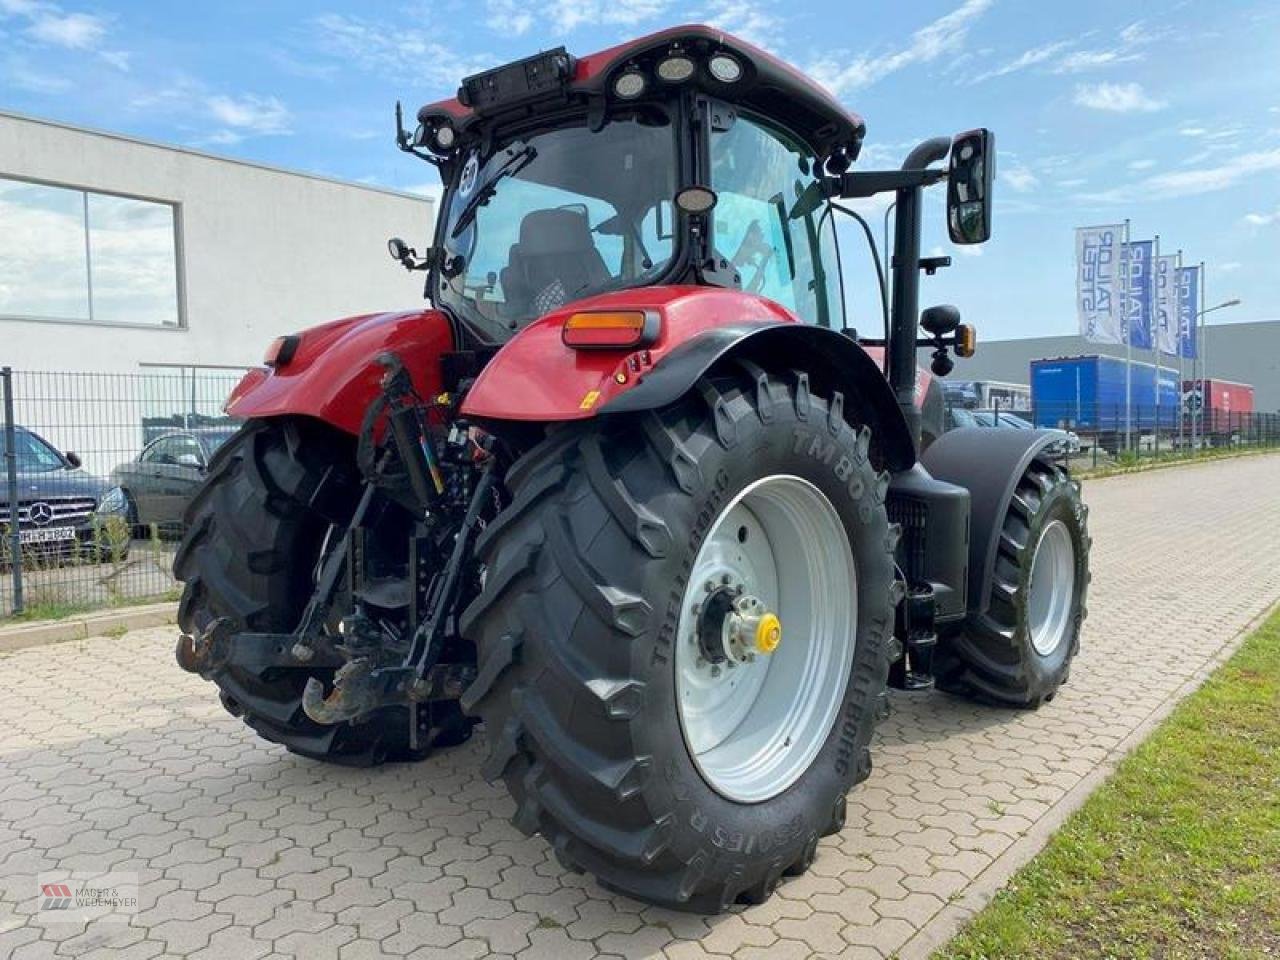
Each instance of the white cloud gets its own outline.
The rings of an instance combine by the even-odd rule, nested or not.
[[[906,46],[880,55],[859,55],[853,58],[834,52],[810,65],[808,72],[839,97],[868,86],[889,75],[909,66],[931,62],[944,54],[956,51],[963,45],[972,22],[992,6],[995,0],[966,0],[961,6],[913,33]]]
[[[530,3],[519,0],[488,0],[486,22],[490,28],[502,33],[525,34],[536,24],[548,26],[555,32],[562,33],[586,26],[612,25],[631,26],[657,17],[665,13],[673,4],[672,0],[552,0],[535,9]]]
[[[1147,187],[1159,195],[1171,197],[1200,194],[1225,189],[1248,177],[1263,173],[1280,170],[1280,148],[1237,155],[1208,167],[1160,174],[1147,181]]]
[[[82,12],[65,10],[57,4],[43,0],[0,0],[0,18],[15,18],[26,21],[25,34],[38,43],[76,50],[92,50],[98,47],[106,35],[109,21],[104,17]]]
[[[1128,164],[1128,168],[1133,171],[1139,171],[1152,168],[1156,165],[1157,161],[1153,159],[1140,159],[1132,161]]]
[[[1071,45],[1071,41],[1058,41],[1030,49],[1026,51],[1016,58],[1000,67],[973,77],[971,82],[976,83],[1018,72],[1050,60],[1063,50]]]
[[[1280,221],[1280,206],[1273,211],[1268,213],[1249,213],[1244,216],[1244,221],[1252,226],[1259,227],[1267,226]]]
[[[289,134],[290,115],[286,106],[277,97],[264,97],[245,95],[238,98],[222,95],[207,97],[206,106],[215,119],[236,133],[269,134]],[[236,142],[229,139],[225,139],[220,142]]]
[[[766,49],[776,48],[782,31],[783,21],[753,0],[710,0],[709,4],[701,13],[699,20]]]
[[[1081,84],[1076,87],[1074,102],[1078,105],[1101,111],[1122,113],[1158,111],[1166,107],[1168,103],[1150,97],[1138,83],[1114,83],[1102,82],[1095,84]]]
[[[1031,170],[1024,166],[1015,166],[1000,173],[1000,179],[1016,192],[1025,193],[1033,191],[1039,184],[1039,180]]]
[[[102,18],[84,13],[59,13],[56,8],[49,8],[35,14],[27,32],[37,40],[54,45],[77,50],[94,49],[106,35],[106,23]]]
[[[1159,38],[1160,33],[1149,29],[1143,21],[1138,21],[1127,26],[1120,31],[1118,44],[1108,48],[1078,50],[1066,55],[1056,64],[1054,72],[1060,74],[1088,72],[1142,59],[1145,55],[1139,50]]]
[[[1059,74],[1084,72],[1112,66],[1141,59],[1143,54],[1119,49],[1109,50],[1077,51],[1063,57],[1056,66],[1054,72]]]
[[[99,58],[113,67],[122,72],[129,72],[131,68],[131,61],[132,55],[130,51],[116,50],[102,50],[97,53]]]
[[[1217,272],[1228,273],[1237,271],[1243,267],[1242,263],[1235,261],[1229,261],[1214,265]]]
[[[365,70],[392,75],[403,82],[425,81],[434,85],[455,88],[461,78],[493,66],[493,58],[486,55],[464,56],[456,48],[438,41],[436,32],[395,26],[328,12],[311,21],[318,33],[322,49]]]

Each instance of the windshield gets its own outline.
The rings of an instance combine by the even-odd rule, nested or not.
[[[67,465],[60,454],[39,437],[19,428],[15,434],[16,470],[20,473],[42,473],[64,469]],[[0,460],[7,454],[7,446],[4,434],[0,431]]]
[[[566,303],[608,290],[650,283],[666,269],[674,254],[673,197],[676,191],[675,136],[666,113],[651,111],[631,118],[614,120],[595,133],[584,126],[567,126],[508,142],[484,157],[474,149],[462,163],[442,233],[447,268],[439,273],[439,298],[488,341],[499,342],[530,321]]]

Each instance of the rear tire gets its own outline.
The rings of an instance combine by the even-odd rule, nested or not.
[[[605,887],[663,906],[709,913],[767,898],[784,875],[802,874],[813,861],[819,838],[843,826],[846,791],[870,773],[869,738],[883,712],[894,604],[893,539],[883,507],[888,478],[869,461],[870,431],[845,422],[842,396],[811,396],[806,376],[772,377],[753,367],[744,375],[703,380],[688,398],[660,412],[566,428],[519,460],[507,476],[513,502],[486,531],[477,547],[487,570],[484,591],[463,615],[463,632],[479,646],[479,674],[462,703],[485,720],[490,752],[483,773],[504,779],[517,804],[514,823],[526,833],[542,832],[568,870],[592,872]],[[695,759],[679,705],[681,651],[690,641],[681,624],[704,545],[739,497],[766,478],[819,492],[855,570],[856,604],[849,604],[856,642],[832,702],[833,720],[812,728],[813,759],[756,802],[736,802],[710,765]],[[785,644],[818,646],[819,634],[785,637]],[[792,746],[789,739],[760,762],[764,768]],[[788,602],[779,586],[778,616],[788,622]],[[738,677],[760,665],[740,663]]]
[[[1058,465],[1034,459],[1020,479],[1003,522],[988,610],[967,619],[963,633],[941,642],[934,665],[939,688],[1000,705],[1034,708],[1053,697],[1069,676],[1072,660],[1078,651],[1081,626],[1086,613],[1090,541],[1087,530],[1087,509],[1081,499],[1078,484]]]
[[[187,532],[175,557],[175,576],[185,584],[178,617],[181,630],[194,636],[206,631],[219,618],[230,618],[236,630],[287,633],[296,628],[314,587],[313,575],[330,523],[345,522],[358,494],[347,438],[306,420],[251,421],[216,453],[206,481],[186,509]],[[256,672],[228,665],[212,673],[224,707],[265,738],[305,757],[351,766],[371,766],[386,761],[420,760],[432,747],[459,743],[469,738],[471,725],[455,703],[418,706],[419,749],[410,749],[407,707],[385,707],[348,723],[317,725],[301,709],[301,694],[309,675],[330,681],[333,670],[273,669]]]

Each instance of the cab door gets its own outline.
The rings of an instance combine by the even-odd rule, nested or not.
[[[844,311],[839,280],[838,253],[829,205],[817,194],[820,162],[807,147],[781,129],[745,114],[719,111],[720,124],[709,131],[711,184],[718,198],[713,213],[712,239],[717,257],[728,259],[739,278],[740,289],[772,299],[806,322],[839,329],[844,326]]]

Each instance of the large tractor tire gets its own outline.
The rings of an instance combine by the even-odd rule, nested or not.
[[[1082,502],[1078,486],[1060,466],[1036,458],[1021,476],[1003,521],[987,611],[969,617],[963,633],[940,644],[935,665],[940,688],[1000,705],[1036,708],[1053,697],[1068,678],[1086,611],[1090,540],[1087,530],[1087,508]]]
[[[894,606],[893,540],[884,505],[888,477],[872,465],[869,430],[845,421],[842,395],[818,396],[802,373],[774,376],[748,366],[743,373],[702,380],[686,399],[660,412],[567,427],[527,454],[508,474],[513,502],[485,532],[477,547],[487,567],[483,593],[464,613],[463,632],[478,643],[480,672],[462,702],[485,721],[489,745],[485,776],[504,779],[516,802],[515,824],[527,833],[541,832],[568,869],[591,872],[607,887],[667,907],[710,913],[767,897],[785,875],[803,873],[813,860],[819,838],[842,828],[846,792],[870,773],[868,741],[884,711]]]
[[[219,450],[210,466],[208,479],[186,509],[187,531],[175,558],[175,576],[185,584],[179,610],[179,625],[186,634],[199,635],[225,617],[236,631],[288,633],[296,628],[314,587],[316,569],[331,524],[346,522],[360,492],[355,477],[353,444],[347,438],[305,420],[253,420]],[[330,681],[333,670],[271,669],[256,672],[229,664],[212,672],[224,707],[266,739],[308,758],[355,766],[421,759],[434,747],[460,742],[468,738],[471,725],[455,706],[418,705],[419,747],[410,749],[407,707],[386,707],[348,723],[321,725],[310,720],[301,709],[301,695],[309,675]]]

